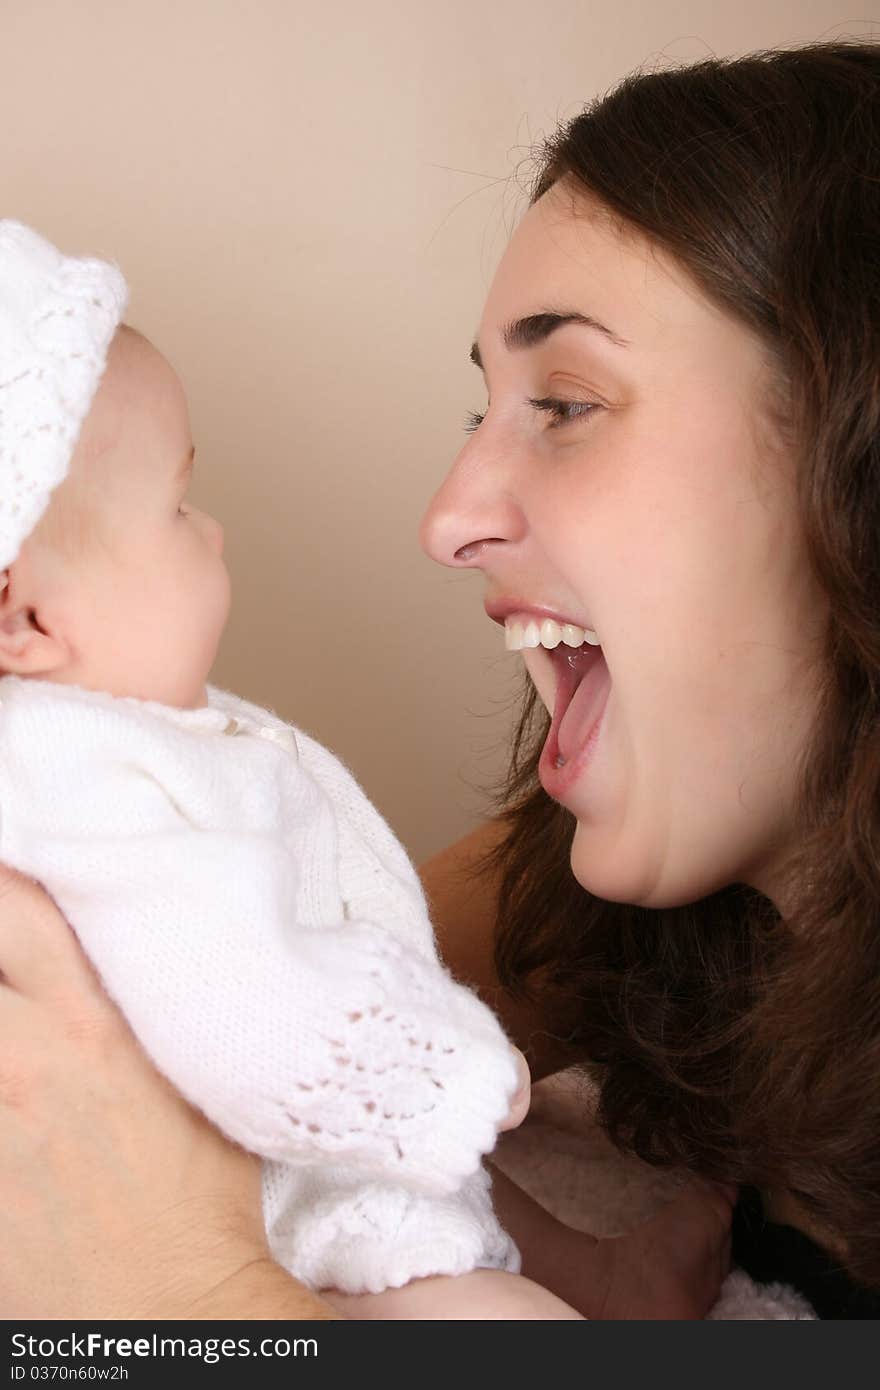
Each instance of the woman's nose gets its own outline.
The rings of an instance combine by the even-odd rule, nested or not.
[[[500,548],[521,541],[526,529],[524,515],[509,486],[510,479],[502,477],[480,453],[475,440],[462,451],[425,513],[420,530],[420,542],[426,553],[439,563],[456,567],[486,567]]]

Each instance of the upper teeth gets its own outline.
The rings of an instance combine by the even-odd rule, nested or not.
[[[573,648],[580,647],[584,642],[594,646],[599,645],[599,638],[594,630],[582,628],[570,623],[559,623],[551,619],[538,620],[522,617],[511,617],[505,621],[505,643],[507,650],[514,651],[541,646],[552,650],[562,643]]]

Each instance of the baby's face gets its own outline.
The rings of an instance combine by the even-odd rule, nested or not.
[[[70,670],[61,678],[86,688],[187,708],[205,704],[205,685],[229,611],[231,585],[222,559],[223,533],[220,524],[186,502],[193,461],[193,448],[185,396],[174,371],[150,343],[129,329],[121,329],[111,346],[107,368],[72,460],[70,474],[53,503],[80,517],[81,547],[70,567],[72,580],[67,619],[72,655]]]

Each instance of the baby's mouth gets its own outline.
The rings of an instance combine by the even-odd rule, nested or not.
[[[549,619],[538,620],[527,614],[514,614],[505,621],[507,650],[522,650],[529,674],[552,717],[551,727],[545,747],[544,757],[554,768],[561,768],[585,747],[596,727],[604,709],[610,685],[610,676],[598,636],[594,630]]]

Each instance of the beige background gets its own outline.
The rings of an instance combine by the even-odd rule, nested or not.
[[[464,412],[483,405],[480,380],[466,355],[494,263],[523,200],[514,173],[533,142],[630,69],[846,34],[877,36],[880,9],[832,0],[613,0],[329,0],[0,0],[0,215],[26,219],[70,251],[102,253],[118,260],[133,287],[131,318],[173,360],[188,389],[198,454],[197,501],[224,519],[236,602],[215,677],[304,725],[344,756],[415,855],[422,858],[468,828],[480,811],[479,788],[500,766],[519,658],[503,656],[500,633],[482,613],[480,580],[435,569],[418,551],[419,514],[459,446]]]

